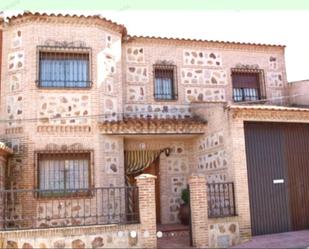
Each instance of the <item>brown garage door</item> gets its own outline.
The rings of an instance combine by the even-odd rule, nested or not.
[[[253,235],[282,232],[292,230],[305,229],[309,227],[309,186],[308,182],[309,176],[309,125],[305,124],[289,124],[273,123],[251,122],[245,122],[245,134],[248,174],[252,231]]]

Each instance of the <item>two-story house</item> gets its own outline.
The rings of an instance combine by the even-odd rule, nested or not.
[[[1,114],[0,137],[13,151],[6,147],[7,154],[12,154],[3,168],[5,179],[2,196],[3,217],[0,223],[3,230],[19,230],[0,234],[4,244],[12,248],[25,246],[40,247],[113,247],[156,246],[157,224],[178,224],[182,192],[189,184],[200,184],[201,193],[206,193],[205,198],[192,190],[191,198],[192,224],[191,234],[195,245],[219,246],[236,244],[254,235],[309,228],[308,203],[301,193],[307,195],[309,170],[305,162],[308,158],[309,110],[292,106],[287,85],[284,55],[284,46],[246,43],[129,36],[125,27],[99,16],[87,16],[51,15],[26,12],[3,22],[0,104]],[[147,173],[157,177],[152,189],[144,186],[154,181],[137,177]],[[192,206],[195,202],[195,192],[203,205]],[[194,182],[190,176],[203,180]],[[200,227],[196,222],[204,222]]]

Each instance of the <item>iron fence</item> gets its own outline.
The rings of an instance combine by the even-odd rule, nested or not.
[[[208,207],[208,217],[211,218],[222,217],[231,216],[236,216],[235,201],[234,186],[233,182],[225,182],[223,183],[213,183],[207,184]]]
[[[7,230],[43,228],[93,225],[116,224],[128,224],[139,223],[138,188],[135,186],[127,186],[123,187],[114,187],[102,188],[55,190],[4,190],[0,191],[0,201],[4,204],[0,210],[0,229]]]

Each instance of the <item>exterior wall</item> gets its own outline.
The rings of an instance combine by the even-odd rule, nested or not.
[[[287,84],[284,57],[284,52],[283,48],[273,47],[232,46],[202,42],[186,42],[170,40],[150,39],[137,38],[130,40],[123,45],[123,79],[124,85],[123,92],[125,108],[125,112],[143,112],[143,114],[151,114],[156,107],[165,106],[165,110],[170,110],[174,108],[173,112],[176,114],[181,113],[179,109],[187,107],[191,102],[232,102],[232,93],[231,68],[258,68],[264,70],[266,93],[266,98],[273,98],[286,95],[286,88]],[[174,101],[155,101],[153,94],[154,92],[153,65],[157,63],[175,64],[177,68],[177,77],[178,99]],[[159,109],[156,113],[161,113]]]
[[[155,198],[154,194],[155,188],[155,177],[150,175],[142,175],[136,178],[139,189],[139,204],[140,224],[124,225],[87,226],[81,227],[54,228],[39,230],[38,229],[32,230],[0,232],[0,241],[3,248],[80,248],[100,248],[104,247],[111,248],[156,248],[156,231],[155,222],[156,218],[154,210]]]
[[[7,232],[1,232],[0,238],[2,241],[4,248],[59,248],[76,248],[80,249],[87,248],[100,248],[104,247],[111,248],[138,248],[143,247],[143,234],[139,225],[126,225],[122,226],[113,225],[109,226],[96,226],[75,228],[63,228],[43,230],[31,230]],[[136,234],[136,237],[131,236]]]
[[[220,244],[218,234],[235,237],[238,232],[244,240],[251,236],[248,188],[246,172],[243,126],[243,119],[234,119],[224,107],[232,102],[231,68],[258,68],[264,70],[266,90],[266,97],[272,99],[287,95],[287,86],[283,48],[279,47],[182,41],[140,38],[122,41],[121,34],[90,21],[67,20],[63,17],[46,17],[28,21],[5,25],[3,33],[3,49],[1,70],[0,115],[10,121],[4,124],[0,123],[0,134],[14,150],[14,156],[9,159],[9,178],[7,182],[7,188],[36,188],[34,167],[35,163],[34,152],[38,150],[92,150],[94,154],[93,187],[124,186],[124,150],[173,148],[170,158],[162,154],[160,159],[161,207],[162,223],[179,223],[177,216],[181,192],[187,185],[189,174],[198,172],[206,176],[206,182],[218,182],[231,181],[235,183],[237,218],[209,220],[209,238],[212,244]],[[91,79],[94,85],[89,89],[44,89],[36,87],[37,73],[37,46],[46,44],[47,40],[68,43],[79,41],[91,48]],[[174,118],[174,119],[197,115],[208,122],[203,135],[176,136],[137,137],[134,130],[128,132],[128,136],[113,136],[100,134],[97,122],[122,118],[122,113],[128,114],[132,117]],[[154,97],[153,66],[157,63],[170,63],[176,65],[177,77],[178,99],[174,101],[156,101]],[[118,240],[119,233],[108,231],[103,241],[125,241],[122,246],[127,246],[130,241],[136,246],[142,246],[139,242],[133,243],[125,231]],[[89,247],[95,238],[91,237],[79,244]],[[69,246],[72,241],[78,239],[71,234],[64,246]],[[42,242],[48,247],[54,246],[54,241]],[[31,245],[40,247],[40,242],[33,239]],[[111,242],[111,246],[121,246],[116,242]]]
[[[33,179],[34,151],[43,150],[54,144],[58,148],[72,148],[81,142],[83,149],[94,149],[95,181],[98,186],[110,184],[101,180],[102,172],[105,172],[105,157],[99,153],[103,148],[104,139],[97,130],[97,123],[100,119],[105,117],[109,118],[111,113],[118,113],[122,111],[122,104],[121,91],[114,91],[121,88],[121,34],[89,21],[76,21],[68,22],[63,18],[52,18],[48,21],[44,19],[38,19],[28,22],[23,22],[12,25],[6,25],[4,29],[2,74],[1,83],[1,116],[11,121],[6,123],[1,132],[2,137],[15,149],[16,154],[10,162],[12,172],[17,178],[13,177],[9,185],[18,188],[35,188]],[[89,89],[45,89],[36,87],[37,73],[37,47],[51,41],[72,43],[80,41],[92,49],[91,66],[91,79],[94,85]],[[25,121],[15,121],[23,118]],[[107,91],[114,88],[113,92]],[[84,137],[82,142],[79,138]],[[119,159],[121,164],[121,155]]]
[[[157,176],[160,183],[161,223],[164,224],[179,223],[178,214],[179,207],[182,202],[181,197],[182,190],[187,187],[188,177],[193,170],[195,165],[195,159],[193,155],[193,141],[197,138],[177,137],[179,138],[165,136],[161,136],[158,138],[154,137],[136,138],[125,138],[125,150],[138,150],[142,149],[151,150],[157,150],[169,147],[172,149],[170,155],[168,157],[163,153],[161,153],[159,167],[160,175]]]
[[[290,102],[292,105],[301,106],[305,106],[305,107],[309,106],[309,94],[308,96],[309,90],[309,80],[305,80],[303,81],[291,82],[290,81],[288,91],[289,89]]]

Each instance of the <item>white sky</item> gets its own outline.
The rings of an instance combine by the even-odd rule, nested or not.
[[[132,11],[129,6],[125,6],[117,11],[99,11],[95,12],[79,11],[54,11],[54,13],[85,14],[102,14],[103,16],[116,22],[125,25],[130,35],[148,35],[187,38],[232,41],[261,43],[280,44],[286,45],[286,64],[288,81],[294,81],[298,80],[309,79],[309,34],[307,36],[309,20],[309,11]],[[5,15],[17,14],[15,12],[7,11]]]

